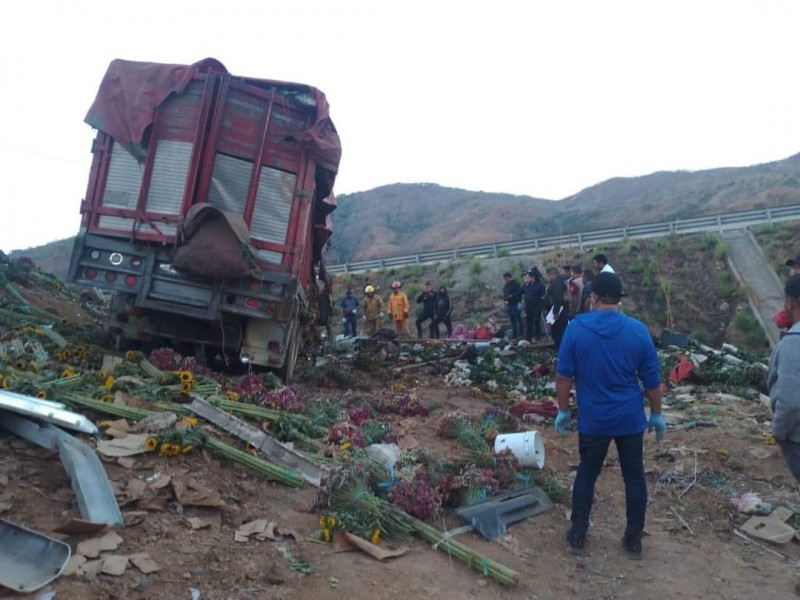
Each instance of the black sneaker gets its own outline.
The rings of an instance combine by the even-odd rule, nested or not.
[[[569,545],[570,552],[575,555],[583,555],[584,551],[585,543],[585,536],[577,534],[571,529],[566,532],[566,540]]]
[[[623,546],[626,553],[629,558],[633,560],[642,560],[642,544],[640,539],[632,540],[627,540],[623,539]]]

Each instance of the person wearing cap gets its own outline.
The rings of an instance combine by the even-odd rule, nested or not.
[[[544,303],[545,286],[543,282],[541,274],[537,268],[533,267],[530,271],[526,272],[524,276],[524,282],[522,288],[524,304],[525,320],[525,328],[526,340],[530,342],[534,340],[539,341],[543,334],[541,322]]]
[[[351,336],[355,337],[357,334],[357,327],[358,319],[357,315],[359,303],[358,299],[353,294],[352,289],[347,289],[345,297],[341,299],[340,306],[342,313],[345,337]]]
[[[395,280],[392,284],[392,292],[389,297],[388,302],[388,312],[390,317],[394,322],[397,335],[408,335],[408,329],[407,320],[409,316],[409,312],[410,308],[408,299],[405,293],[401,291],[402,283]]]
[[[615,273],[615,270],[611,266],[608,261],[608,257],[602,253],[597,253],[593,258],[593,264],[595,271],[600,272],[604,272]]]
[[[646,430],[656,432],[656,441],[660,442],[667,428],[661,413],[661,395],[658,358],[652,339],[644,324],[621,313],[619,306],[623,294],[621,280],[613,273],[598,273],[592,282],[591,294],[592,312],[581,314],[571,321],[562,341],[556,368],[556,390],[559,410],[555,422],[556,433],[564,435],[572,418],[569,403],[573,381],[576,387],[578,443],[580,461],[573,487],[571,525],[567,533],[567,541],[573,554],[582,554],[585,544],[595,487],[612,440],[615,444],[624,481],[626,501],[626,527],[622,541],[628,556],[635,559],[641,558],[641,540],[644,530],[647,496],[643,459],[643,435]],[[651,407],[649,421],[644,408],[642,387]]]
[[[362,303],[364,317],[366,324],[367,334],[371,336],[378,332],[381,317],[383,316],[383,308],[384,306],[382,298],[376,294],[373,285],[367,285],[365,288],[365,296]]]
[[[787,464],[795,479],[800,483],[800,273],[790,277],[785,286],[784,309],[791,321],[791,326],[775,347],[771,355],[767,377],[767,386],[773,413],[772,428],[772,435],[781,449]]]

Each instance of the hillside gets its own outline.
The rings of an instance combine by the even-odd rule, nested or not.
[[[642,223],[693,217],[724,212],[800,203],[800,153],[784,160],[740,168],[723,168],[700,171],[659,172],[639,177],[610,179],[559,201],[445,188],[431,184],[396,184],[338,197],[339,207],[334,214],[335,235],[329,256],[329,262],[352,261],[520,238],[567,233]]]

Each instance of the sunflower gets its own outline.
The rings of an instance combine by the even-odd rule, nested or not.
[[[114,396],[110,394],[105,394],[107,395],[104,395],[100,398],[101,402],[108,403],[112,403],[114,399]]]
[[[192,390],[192,384],[190,383],[183,383],[180,390],[182,394],[188,395]]]
[[[179,378],[182,383],[191,383],[195,380],[193,374],[189,371],[179,371],[178,374]]]
[[[376,528],[373,533],[370,540],[372,544],[376,545],[379,543],[380,539],[381,532],[379,528]]]
[[[136,353],[132,350],[128,350],[125,354],[125,360],[130,361],[132,361],[135,356]]]
[[[74,375],[76,373],[71,368],[67,368],[62,372],[61,377],[64,378],[68,378]]]
[[[112,422],[108,420],[105,420],[98,422],[98,427],[106,429],[110,427],[112,423]]]
[[[181,454],[185,454],[183,455],[190,453],[193,449],[193,445],[189,444],[181,448]]]
[[[55,358],[57,362],[63,362],[64,360],[63,354],[59,352],[60,353],[56,353]]]
[[[3,389],[8,389],[10,386],[9,378],[7,377],[2,377],[2,379],[0,383],[1,384]]]
[[[39,390],[36,395],[37,398],[40,399],[46,399],[47,397],[47,392],[44,390]]]
[[[26,366],[26,363],[23,361],[17,361],[15,365],[15,368],[18,370],[24,370]]]
[[[159,453],[163,456],[169,456],[171,451],[171,445],[169,444],[163,443],[165,444],[161,444]]]
[[[171,449],[171,455],[174,456],[181,454],[181,446],[177,444],[172,444]]]
[[[157,438],[151,438],[153,437],[146,439],[146,449],[151,452],[156,450],[158,447],[158,442]]]
[[[72,356],[72,351],[68,349],[64,349],[62,352],[62,357],[63,355],[64,360],[69,360]]]
[[[110,390],[114,385],[115,382],[114,377],[109,375],[105,380],[103,384],[103,387]]]
[[[328,516],[327,523],[328,527],[333,528],[336,524],[336,519],[332,516]]]
[[[189,417],[184,417],[181,419],[181,423],[189,427],[195,427],[197,426],[199,422],[197,418]]]
[[[340,446],[340,451],[346,451],[351,448],[353,442],[347,441]]]
[[[233,391],[228,391],[227,393],[227,397],[228,401],[235,402],[239,400],[239,395],[237,392]]]
[[[326,521],[324,515],[320,517],[319,523],[321,528],[324,528],[326,524]]]
[[[331,537],[330,529],[326,528],[325,527],[322,531],[322,538],[325,543],[326,541],[326,543],[330,541]]]

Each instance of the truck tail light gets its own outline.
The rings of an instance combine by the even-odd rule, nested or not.
[[[96,278],[97,276],[97,270],[92,268],[90,268],[85,271],[84,275],[86,279],[92,280]]]
[[[137,278],[136,277],[132,275],[128,275],[125,279],[125,285],[128,287],[133,287],[135,286],[137,282]]]
[[[247,298],[245,301],[245,305],[249,308],[254,309],[258,309],[260,305],[260,304],[259,300],[252,298]]]
[[[277,341],[269,341],[267,347],[269,351],[271,351],[276,352],[280,350],[280,343]]]
[[[113,272],[110,271],[105,273],[105,280],[110,283],[114,283],[115,282],[117,278],[117,274]]]

